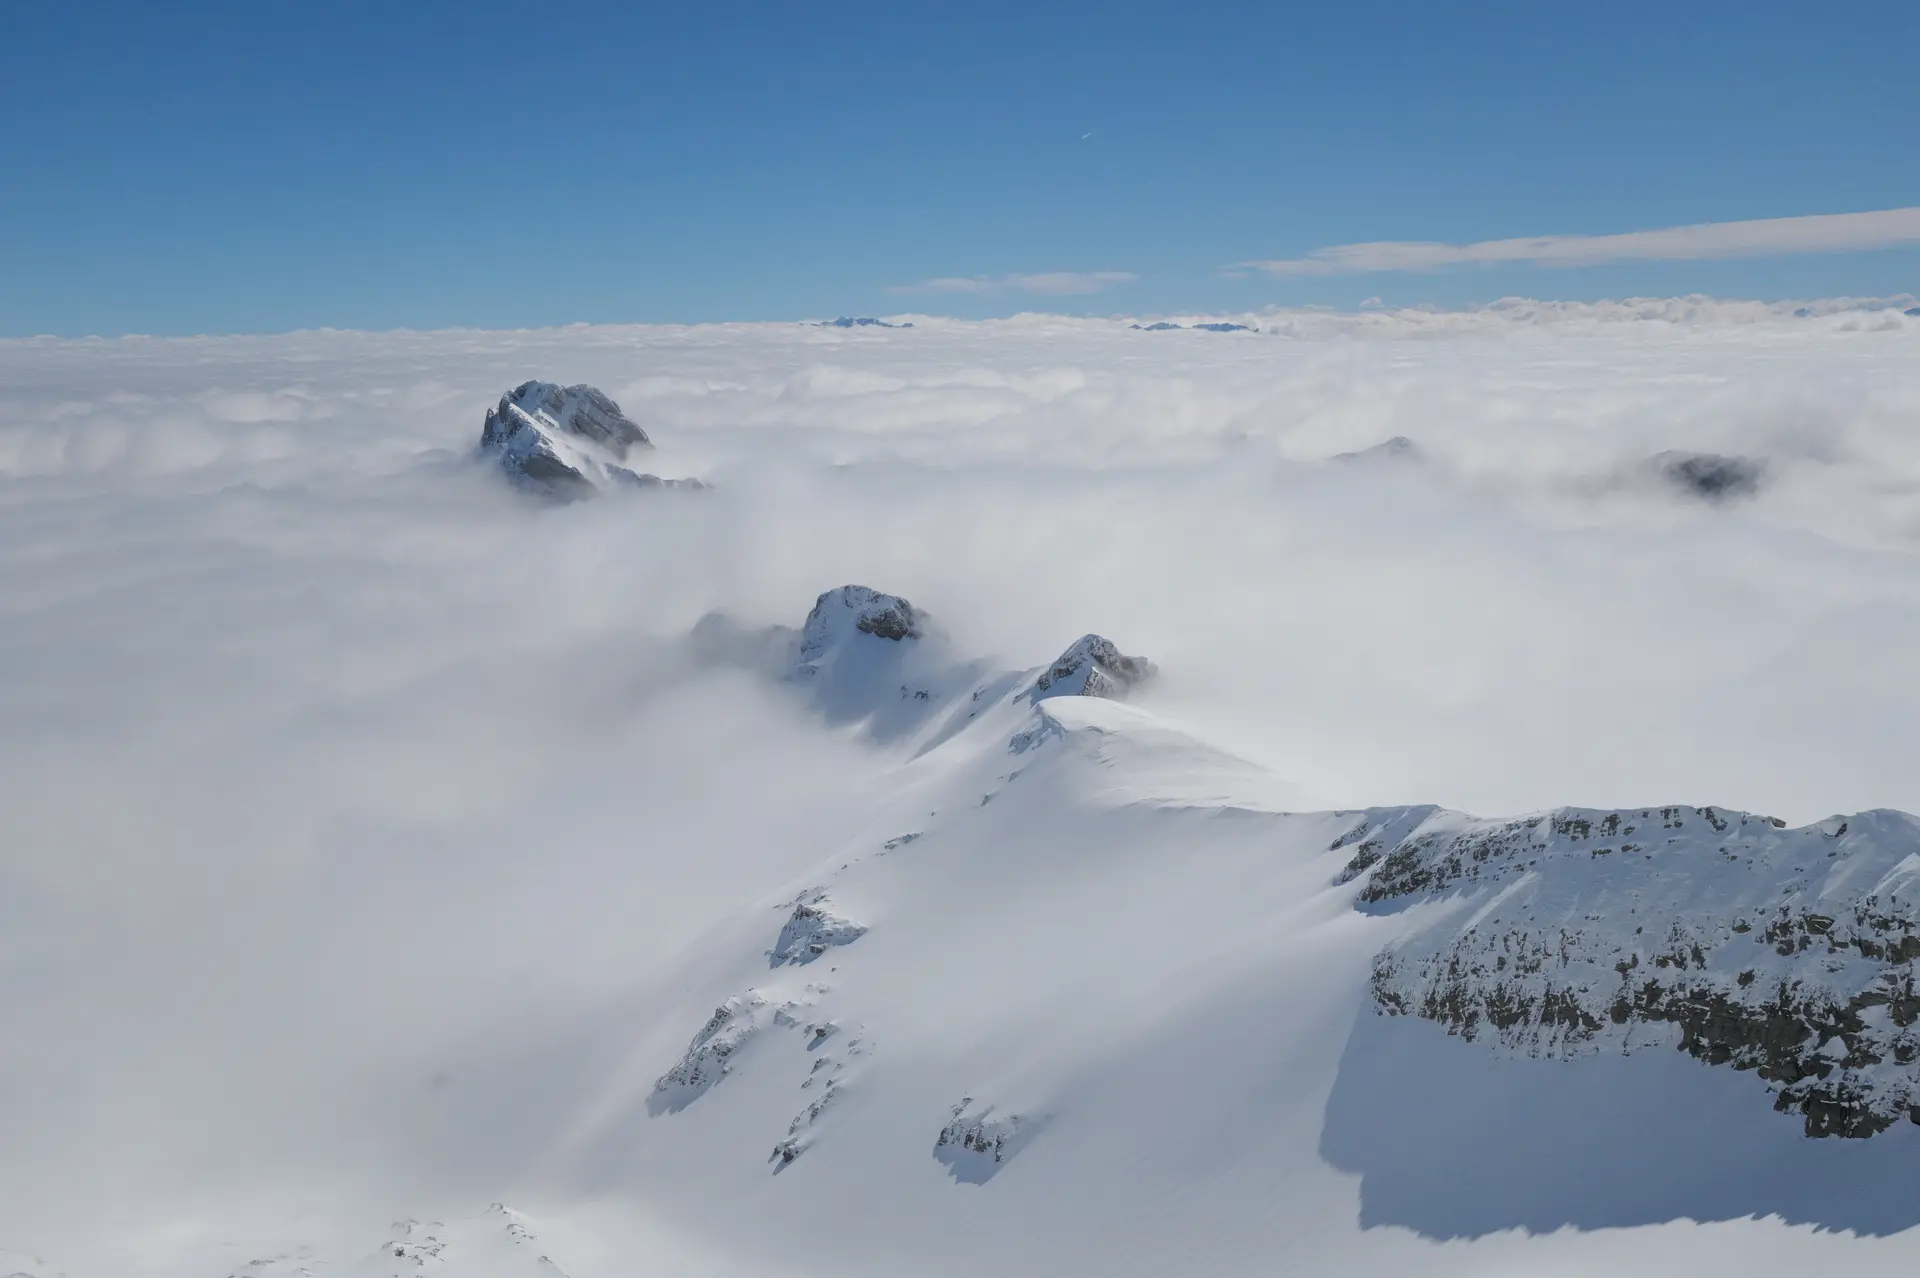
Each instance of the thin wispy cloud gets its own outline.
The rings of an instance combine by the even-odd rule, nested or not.
[[[1067,296],[1096,294],[1114,287],[1135,282],[1139,276],[1131,272],[1119,271],[1097,271],[1093,272],[1052,272],[995,276],[941,277],[894,287],[893,291],[903,293],[960,294],[982,295],[1020,293],[1043,296]]]
[[[1453,266],[1522,263],[1545,266],[1580,267],[1612,262],[1757,257],[1797,253],[1847,252],[1920,244],[1920,206],[1876,211],[1698,224],[1610,235],[1566,235],[1513,238],[1465,244],[1413,241],[1368,242],[1320,248],[1301,258],[1239,262],[1228,270],[1260,272],[1278,278],[1325,276],[1400,271],[1431,271]]]

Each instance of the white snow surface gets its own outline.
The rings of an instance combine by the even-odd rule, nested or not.
[[[1339,1274],[1789,1274],[1920,1261],[1912,1122],[1865,1140],[1808,1139],[1762,1077],[1676,1051],[1674,1025],[1623,1021],[1573,1041],[1537,1018],[1466,1037],[1422,1015],[1380,1015],[1379,989],[1425,994],[1432,961],[1499,962],[1501,938],[1574,937],[1505,994],[1483,973],[1466,1005],[1566,988],[1605,1009],[1629,963],[1736,991],[1792,977],[1852,1000],[1888,967],[1853,943],[1912,899],[1920,773],[1909,653],[1920,636],[1920,320],[1861,302],[1779,307],[1684,298],[1585,307],[1516,302],[1471,313],[1265,314],[1236,338],[1051,317],[848,331],[790,325],[0,343],[0,1137],[0,1276],[452,1275]],[[602,388],[714,489],[699,501],[527,502],[468,461],[480,416],[526,374]],[[1808,1051],[1880,1096],[1899,1093],[1895,1005],[1875,1002]],[[1757,460],[1758,488],[1706,500],[1648,464],[1672,452]],[[1385,884],[1504,830],[1507,849],[1390,895]],[[1157,671],[1085,697],[1104,656],[1091,630]],[[1785,911],[1792,954],[1756,939]],[[1611,814],[1636,834],[1587,838]]]

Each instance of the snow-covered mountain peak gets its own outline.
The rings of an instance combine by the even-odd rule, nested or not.
[[[920,638],[927,630],[927,617],[907,600],[860,585],[846,585],[821,593],[802,626],[799,659],[802,664],[815,662],[863,636],[894,642]]]
[[[612,399],[594,387],[582,384],[569,387],[531,379],[510,391],[488,416],[487,430],[510,429],[522,420],[549,432],[557,432],[605,451],[616,460],[624,460],[633,448],[651,448],[651,443],[643,429],[627,417]]]
[[[565,387],[532,379],[509,391],[486,415],[478,454],[496,461],[515,484],[567,501],[613,487],[705,488],[699,480],[662,478],[633,471],[626,464],[631,454],[654,447],[643,429],[625,415],[611,398],[587,384]]]
[[[1120,698],[1158,672],[1152,661],[1142,657],[1125,655],[1109,640],[1097,634],[1087,634],[1070,646],[1035,681],[1031,693],[1033,701],[1056,696],[1082,696]]]

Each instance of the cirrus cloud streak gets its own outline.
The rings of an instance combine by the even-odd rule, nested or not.
[[[1418,241],[1380,241],[1325,247],[1298,258],[1238,262],[1229,271],[1257,271],[1276,278],[1311,277],[1398,271],[1431,271],[1453,266],[1522,263],[1545,266],[1578,267],[1623,261],[1675,261],[1867,250],[1920,244],[1920,206],[1876,211],[1698,224],[1609,235],[1561,235],[1512,238],[1464,244]]]

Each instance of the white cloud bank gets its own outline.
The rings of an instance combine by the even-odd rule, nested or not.
[[[1134,273],[1121,271],[1097,271],[1093,272],[1051,272],[994,276],[952,277],[931,278],[915,284],[896,286],[893,291],[903,293],[961,295],[968,294],[987,295],[1017,293],[1039,296],[1065,296],[1090,295],[1135,282],[1138,277]]]
[[[1235,264],[1230,270],[1256,271],[1278,278],[1309,277],[1403,271],[1431,271],[1453,266],[1521,263],[1573,268],[1622,261],[1714,259],[1870,250],[1920,244],[1920,206],[1877,211],[1700,224],[1610,235],[1560,235],[1493,240],[1461,245],[1418,241],[1380,241],[1319,248],[1302,258],[1248,261]]]
[[[1185,871],[1187,844],[1102,842],[1098,864],[1173,864],[1160,923],[1121,929],[1130,892],[1074,916],[1111,934],[1042,966],[1162,1018],[1116,1046],[1076,992],[982,1052],[876,1050],[874,1060],[950,1073],[954,1101],[1091,1059],[1051,1138],[990,1186],[953,1185],[917,1135],[896,1162],[841,1162],[831,1141],[776,1178],[761,1133],[793,1118],[806,1062],[760,1113],[707,1104],[672,1121],[613,1122],[582,1099],[646,1090],[723,993],[776,979],[762,954],[782,891],[833,865],[883,800],[870,757],[753,682],[690,670],[675,642],[708,607],[792,624],[821,589],[853,580],[900,592],[938,616],[962,651],[1038,663],[1090,628],[1161,664],[1151,711],[1274,766],[1324,804],[1442,801],[1493,815],[1572,803],[1714,802],[1805,820],[1884,804],[1920,811],[1920,574],[1920,320],[1889,309],[1684,301],[1601,307],[1514,304],[1477,312],[1274,313],[1234,338],[1045,316],[874,333],[780,325],[0,343],[0,1251],[39,1252],[74,1278],[299,1272],[246,1266],[288,1243],[293,1216],[472,1212],[493,1199],[606,1214],[604,1239],[658,1216],[720,1256],[670,1264],[662,1237],[559,1250],[567,1274],[965,1275],[990,1251],[1005,1272],[1271,1272],[1276,1253],[1315,1273],[1790,1273],[1912,1266],[1920,1238],[1859,1238],[1764,1220],[1430,1243],[1402,1230],[1361,1228],[1357,1186],[1316,1154],[1322,1099],[1353,1009],[1305,978],[1274,999],[1268,943],[1302,948],[1285,910],[1337,906],[1322,886],[1243,894],[1231,937]],[[464,463],[488,404],[527,376],[599,384],[655,436],[659,471],[711,478],[714,491],[538,508]],[[1764,461],[1757,495],[1710,505],[1658,478],[1647,459],[1676,448]],[[979,892],[966,861],[926,840],[916,851],[954,876],[946,913],[993,949],[1033,900]],[[919,1009],[938,1033],[1000,1014],[1002,999],[969,987]],[[681,956],[717,928],[742,963],[721,973]],[[618,1157],[569,1163],[565,1139],[586,1130]],[[1167,945],[1251,939],[1227,962]],[[1261,1084],[1247,1096],[1216,1088],[1225,1061]],[[1184,1002],[1199,978],[1230,983],[1219,1003]],[[1246,864],[1276,874],[1292,862],[1256,846]],[[1203,1141],[1238,1162],[1188,1160]],[[1224,811],[1194,841],[1243,824]]]

